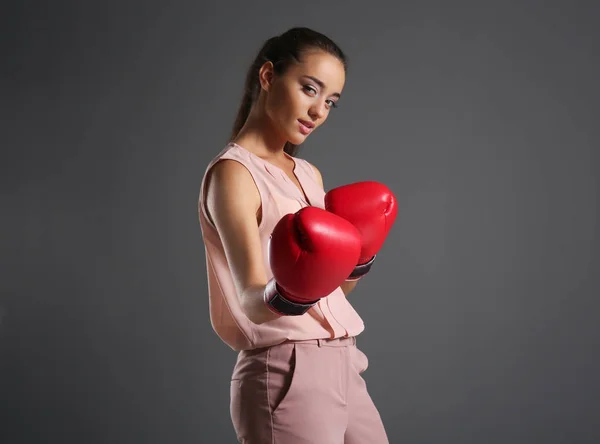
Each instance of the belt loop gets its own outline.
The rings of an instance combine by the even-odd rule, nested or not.
[[[322,339],[319,339],[318,337],[317,341],[318,347],[322,347]]]
[[[356,336],[352,336],[352,344],[355,345],[356,345]]]

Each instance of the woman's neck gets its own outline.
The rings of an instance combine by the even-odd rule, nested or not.
[[[284,149],[286,141],[277,135],[275,131],[270,128],[266,123],[257,121],[249,118],[233,141],[235,143],[250,151],[254,154],[260,157],[280,159],[285,157]]]

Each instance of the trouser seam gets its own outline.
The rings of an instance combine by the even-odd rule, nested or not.
[[[269,390],[270,382],[270,376],[269,367],[271,352],[272,348],[269,348],[266,353],[265,366],[266,366],[265,371],[266,376],[265,395],[267,404],[267,408],[269,413],[270,439],[270,443],[275,444],[274,421]]]

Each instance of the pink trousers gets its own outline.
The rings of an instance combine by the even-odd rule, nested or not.
[[[354,337],[330,340],[316,340],[285,342],[271,347],[240,352],[232,375],[230,411],[232,420],[239,442],[245,444],[388,444],[388,439],[380,415],[368,393],[365,381],[360,374],[368,367],[368,360],[365,354],[356,347],[356,341]]]

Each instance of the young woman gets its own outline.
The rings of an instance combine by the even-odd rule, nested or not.
[[[369,268],[396,214],[390,191],[374,182],[352,184],[325,193],[320,172],[314,165],[295,156],[297,147],[324,122],[339,100],[345,83],[346,59],[339,47],[324,35],[307,28],[294,28],[265,42],[247,73],[244,97],[235,123],[231,140],[207,167],[200,191],[199,214],[206,254],[211,322],[215,331],[226,344],[239,353],[231,381],[230,413],[239,442],[251,444],[381,444],[389,442],[380,416],[369,395],[361,374],[367,367],[368,359],[356,346],[356,337],[365,327],[346,297]],[[386,202],[384,211],[370,211],[381,202]],[[365,232],[376,233],[370,241],[364,236]]]

